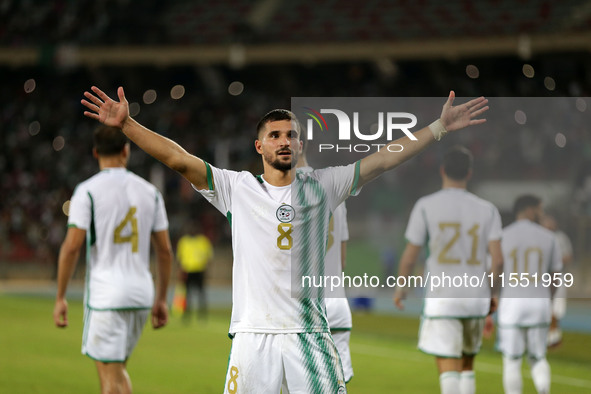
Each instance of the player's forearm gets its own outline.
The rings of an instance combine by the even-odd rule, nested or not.
[[[172,262],[173,258],[172,253],[163,251],[158,254],[157,259],[157,277],[156,296],[155,301],[166,301],[168,287],[170,280],[172,266]]]
[[[77,263],[79,256],[79,249],[75,249],[71,248],[66,245],[61,246],[58,261],[57,290],[56,299],[61,300],[65,298],[67,287]]]
[[[393,141],[379,151],[361,160],[360,170],[360,186],[376,178],[384,172],[394,168],[415,156],[435,141],[433,134],[429,128],[426,127],[412,134],[418,139],[412,140],[406,136]],[[389,149],[389,146],[395,147],[397,149]]]
[[[400,277],[407,277],[411,275],[414,269],[414,266],[416,262],[418,255],[420,251],[420,247],[409,243],[406,247],[400,259],[398,275]]]

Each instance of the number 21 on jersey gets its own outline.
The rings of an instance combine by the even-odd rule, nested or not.
[[[438,255],[437,263],[450,264],[460,264],[461,262],[460,258],[448,255],[450,250],[451,250],[462,234],[461,224],[458,222],[441,222],[439,225],[439,230],[444,233],[446,229],[452,230],[452,235],[448,242],[443,247]],[[467,261],[468,264],[473,265],[478,265],[481,263],[477,258],[479,239],[479,224],[474,224],[466,233],[471,239],[471,247],[470,256]]]

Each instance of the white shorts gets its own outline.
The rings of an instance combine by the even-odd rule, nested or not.
[[[345,328],[352,328],[352,316],[350,307],[347,298],[325,298],[326,311],[327,317],[329,323],[329,327],[338,329]]]
[[[546,354],[547,344],[547,338],[549,327],[544,326],[540,327],[499,327],[498,331],[499,335],[499,340],[498,347],[505,357],[520,358],[527,353],[527,356],[536,360],[544,358]]]
[[[353,371],[351,358],[349,344],[351,331],[344,330],[340,331],[335,331],[331,333],[335,344],[338,350],[341,360],[343,368],[345,380],[348,383],[354,375]]]
[[[347,393],[341,364],[337,349],[329,333],[260,334],[256,333],[237,333],[233,339],[224,389],[224,393],[231,394],[276,394],[280,392],[284,394],[295,393],[336,393],[340,394]]]
[[[460,358],[465,355],[475,355],[479,352],[482,342],[482,333],[484,325],[484,318],[469,318],[465,319],[443,318],[433,318],[423,317],[421,321],[418,346],[419,350],[437,357],[456,358]]]
[[[86,309],[84,319],[84,327],[82,347],[82,353],[97,361],[108,362],[125,362],[130,356],[140,337],[150,311],[146,309],[136,310],[115,310],[99,311]]]

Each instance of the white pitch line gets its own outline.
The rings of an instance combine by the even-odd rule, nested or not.
[[[432,361],[426,357],[422,357],[420,352],[399,351],[389,351],[383,348],[377,347],[370,345],[358,345],[356,344],[350,347],[352,352],[372,356],[378,356],[388,358],[392,358],[406,361],[408,360],[425,363]],[[591,381],[554,374],[551,375],[552,383],[584,388],[591,388]],[[476,370],[478,371],[502,375],[502,367],[498,365],[478,361],[476,364]],[[524,376],[531,380],[531,376]]]

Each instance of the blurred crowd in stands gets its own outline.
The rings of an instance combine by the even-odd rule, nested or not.
[[[54,59],[56,45],[183,45],[240,42],[251,43],[294,42],[379,40],[516,34],[522,32],[548,33],[589,28],[591,11],[584,13],[581,0],[520,1],[517,10],[511,0],[449,1],[428,0],[408,1],[367,0],[361,9],[333,0],[321,0],[313,2],[272,0],[264,1],[233,0],[228,2],[192,1],[89,0],[73,1],[0,0],[0,46],[5,48],[34,47],[43,53],[39,66],[0,67],[0,261],[43,260],[53,264],[65,231],[67,203],[76,184],[98,171],[91,153],[91,132],[97,123],[83,116],[82,93],[95,84],[114,97],[116,86],[124,85],[133,116],[152,129],[180,143],[187,150],[220,167],[261,172],[260,160],[253,147],[256,121],[271,108],[289,108],[291,96],[352,96],[445,97],[452,88],[458,97],[571,97],[588,96],[591,92],[591,54],[585,53],[538,54],[526,60],[516,57],[484,57],[442,60],[311,63],[284,65],[137,67],[62,67]],[[569,215],[591,214],[591,135],[586,128],[565,131],[565,144],[555,140],[553,136],[512,138],[502,129],[485,143],[469,133],[449,143],[464,143],[476,154],[475,182],[492,179],[567,180],[572,187],[573,205],[579,208]],[[133,147],[129,169],[157,184],[165,196],[171,224],[171,234],[175,243],[186,220],[202,220],[204,229],[215,242],[228,240],[226,220],[197,195],[186,181]],[[437,169],[440,150],[432,150],[398,169],[372,203],[398,210],[404,222],[415,198],[439,187]],[[440,24],[443,19],[456,23]],[[464,24],[469,19],[478,23]]]
[[[362,2],[345,2],[337,0],[226,0],[222,1],[192,0],[159,1],[155,0],[0,0],[0,43],[11,46],[61,43],[87,45],[164,45],[172,43],[179,45],[212,44],[235,42],[262,43],[293,42],[391,40],[469,36],[499,36],[526,33],[548,33],[568,31],[579,31],[591,28],[591,14],[585,0],[445,0],[366,0]]]
[[[259,158],[253,148],[256,121],[268,110],[279,107],[289,108],[291,96],[445,96],[452,87],[458,96],[469,97],[482,94],[489,96],[584,96],[589,94],[589,76],[583,67],[590,62],[588,56],[586,62],[576,61],[582,69],[554,70],[556,86],[552,92],[546,88],[540,78],[526,78],[521,72],[521,61],[517,59],[481,60],[480,79],[466,77],[464,62],[423,63],[413,62],[398,64],[396,75],[385,76],[374,64],[338,64],[311,66],[253,66],[238,70],[220,67],[127,68],[123,67],[65,70],[48,67],[36,68],[2,69],[0,128],[0,254],[6,259],[54,259],[65,230],[64,203],[69,199],[76,184],[97,171],[97,165],[91,154],[91,132],[97,123],[84,117],[80,101],[83,91],[94,85],[100,86],[114,97],[117,85],[124,84],[134,117],[147,126],[177,141],[189,151],[220,167],[261,171]],[[482,140],[469,133],[454,141],[467,144],[477,156],[475,182],[488,179],[569,180],[574,192],[586,182],[591,154],[591,137],[587,130],[568,131],[566,146],[558,147],[553,137],[515,140],[499,129],[498,135],[483,145]],[[186,219],[201,219],[215,241],[227,237],[222,215],[216,214],[190,187],[183,179],[134,147],[130,164],[131,170],[156,183],[164,192],[171,221],[171,234],[176,238]],[[438,187],[437,164],[440,150],[430,150],[398,170],[389,190],[382,194],[383,205],[393,204],[405,214],[416,197]],[[541,75],[549,75],[557,64],[538,59],[532,62]],[[572,55],[572,59],[580,59],[581,55]],[[570,64],[566,56],[563,64]]]

